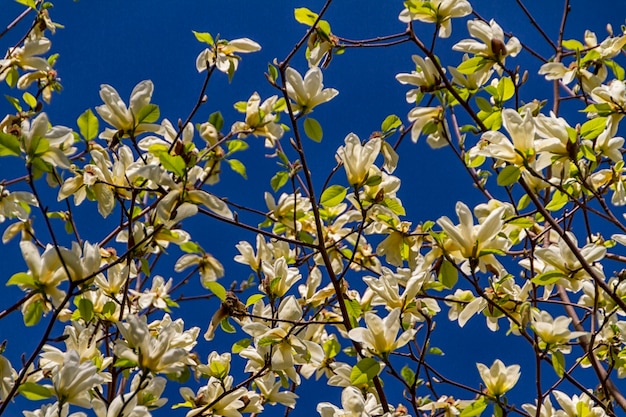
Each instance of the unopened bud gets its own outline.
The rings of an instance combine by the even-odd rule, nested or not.
[[[491,38],[491,49],[494,55],[498,60],[499,58],[507,55],[507,50],[505,45],[503,41],[499,39],[495,38]]]

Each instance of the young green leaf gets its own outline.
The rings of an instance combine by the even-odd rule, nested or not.
[[[345,198],[347,194],[347,188],[339,185],[334,185],[327,188],[322,194],[320,200],[320,204],[326,207],[334,207],[341,203]]]
[[[310,118],[306,118],[304,121],[304,128],[305,132],[308,137],[316,142],[321,142],[323,135],[323,131],[321,126],[317,120]]]
[[[371,385],[371,382],[375,376],[377,376],[380,370],[380,365],[376,359],[372,358],[364,358],[359,361],[352,369],[350,375],[350,384],[359,388],[365,388]]]
[[[83,137],[86,141],[90,141],[96,137],[98,133],[99,128],[99,124],[98,120],[91,110],[92,109],[88,109],[83,113],[81,114],[77,120],[77,124],[80,132]]]

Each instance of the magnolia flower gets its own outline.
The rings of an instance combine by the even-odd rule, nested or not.
[[[280,257],[271,264],[266,261],[262,261],[262,270],[264,275],[264,279],[259,287],[259,290],[272,295],[274,297],[282,297],[295,283],[301,279],[301,275],[296,267],[289,267],[284,257]]]
[[[410,73],[401,73],[396,75],[396,79],[402,84],[408,84],[417,86],[419,89],[410,90],[406,95],[406,99],[408,103],[412,103],[416,101],[416,97],[419,91],[426,92],[430,92],[436,90],[439,86],[441,82],[441,77],[437,69],[437,68],[429,57],[423,58],[417,55],[413,55],[412,59],[416,66],[416,70]]]
[[[196,67],[199,72],[203,72],[209,66],[215,66],[220,72],[227,73],[231,78],[237,68],[240,58],[237,53],[249,53],[258,51],[262,48],[259,44],[248,38],[240,38],[229,41],[225,40],[219,40],[215,43],[212,43],[210,48],[206,49],[199,54],[196,60]]]
[[[196,374],[210,377],[214,377],[218,379],[222,380],[230,373],[231,354],[227,352],[220,354],[214,351],[209,354],[207,361],[207,365],[201,364],[196,367]]]
[[[11,67],[18,67],[23,70],[30,71],[42,71],[46,72],[50,69],[50,65],[45,58],[36,55],[47,53],[51,46],[50,40],[44,37],[28,37],[24,42],[24,46],[21,47],[9,48],[10,54],[3,59],[0,59],[0,82],[4,81]]]
[[[328,88],[324,89],[322,70],[318,67],[313,67],[309,69],[305,75],[304,79],[295,69],[288,67],[285,72],[286,80],[286,87],[289,97],[295,102],[292,108],[295,113],[307,114],[312,111],[315,106],[329,101],[337,95],[338,91],[332,88]]]
[[[452,33],[451,19],[454,18],[468,16],[472,11],[471,4],[465,0],[411,0],[404,2],[406,7],[402,11],[399,16],[400,22],[408,23],[413,20],[417,20],[429,23],[435,23],[439,29],[438,36],[442,38],[448,38]]]
[[[504,33],[501,27],[492,19],[489,23],[479,20],[472,20],[467,23],[468,30],[471,36],[479,39],[482,43],[476,40],[468,39],[463,40],[454,45],[452,49],[456,51],[466,52],[473,55],[485,57],[491,61],[487,66],[496,65],[496,69],[500,72],[507,56],[515,57],[521,51],[522,47],[520,42],[516,37],[512,37],[505,43]]]
[[[471,210],[463,203],[459,201],[456,205],[456,212],[459,218],[460,224],[455,226],[447,216],[442,217],[436,222],[446,234],[446,238],[444,242],[444,249],[453,256],[469,260],[477,258],[480,262],[478,266],[483,270],[486,264],[499,265],[493,254],[494,251],[502,251],[508,246],[508,240],[497,236],[502,229],[504,222],[502,217],[506,209],[503,205],[495,209],[485,218],[481,224],[475,226]]]
[[[108,381],[106,378],[98,373],[98,368],[90,361],[86,361],[80,364],[80,355],[74,350],[70,350],[65,354],[63,364],[56,371],[52,373],[52,380],[55,394],[61,404],[67,403],[76,405],[87,408],[91,408],[91,396],[89,391],[93,388]]]
[[[278,116],[273,112],[279,96],[274,95],[261,103],[260,95],[255,92],[249,99],[247,103],[245,112],[246,116],[244,122],[237,122],[232,125],[231,132],[241,137],[245,137],[249,134],[266,137],[265,147],[273,147],[276,141],[282,137],[284,131],[280,124],[277,123]]]
[[[276,377],[273,373],[266,373],[263,377],[255,379],[254,381],[263,398],[264,403],[267,403],[273,405],[280,404],[286,407],[293,409],[295,408],[298,395],[293,392],[284,389],[279,378],[278,381]]]
[[[583,269],[581,264],[577,257],[562,237],[557,244],[553,244],[546,248],[543,247],[535,249],[535,256],[548,266],[548,270],[561,271],[566,279],[562,279],[558,282],[574,291],[580,290],[581,280],[589,277],[589,273]],[[595,243],[590,243],[577,251],[591,267],[595,274],[603,278],[604,277],[601,264],[593,265],[594,263],[603,259],[606,253],[606,247]],[[577,247],[577,240],[573,233],[568,231],[566,234],[569,240]]]
[[[23,152],[27,154],[30,162],[37,157],[55,167],[70,168],[70,163],[68,157],[74,154],[77,149],[74,145],[74,137],[71,129],[63,126],[57,126],[51,127],[49,120],[46,113],[41,113],[31,121],[24,119],[21,124],[22,148]]]
[[[343,410],[330,403],[326,402],[319,403],[316,409],[321,417],[363,417],[378,416],[382,414],[382,407],[378,402],[373,393],[368,393],[365,398],[358,388],[351,386],[347,386],[342,392],[341,402]]]
[[[583,393],[579,396],[574,394],[571,398],[566,394],[560,391],[554,390],[553,394],[559,404],[562,408],[562,410],[557,411],[557,417],[578,417],[582,415],[581,410],[587,411],[584,415],[592,417],[604,417],[608,415],[601,406],[594,405],[595,401],[590,398],[586,393]]]
[[[200,275],[202,285],[206,288],[208,288],[209,282],[213,282],[224,276],[225,271],[223,265],[215,257],[208,253],[203,253],[202,255],[194,254],[186,254],[181,256],[177,261],[174,268],[176,272],[180,272],[185,269],[192,266],[197,265]]]
[[[129,135],[136,135],[142,132],[158,132],[162,129],[159,124],[144,123],[143,120],[137,120],[140,113],[144,107],[150,105],[150,101],[152,96],[154,87],[152,81],[146,80],[136,85],[131,93],[130,100],[130,105],[128,108],[117,92],[111,85],[101,84],[100,95],[105,104],[96,107],[97,113],[108,123],[116,129],[106,128],[98,137],[110,141],[116,136],[121,137]]]
[[[150,307],[155,307],[153,308],[168,310],[168,305],[171,305],[172,301],[169,295],[171,289],[173,281],[171,277],[166,283],[162,276],[157,275],[152,278],[152,285],[150,289],[147,289],[143,292],[139,292],[131,289],[130,293],[138,297],[137,304],[141,310]]]
[[[342,161],[344,166],[349,184],[355,187],[361,186],[367,179],[370,168],[380,152],[381,146],[381,140],[378,136],[370,140],[363,146],[359,138],[353,133],[349,133],[345,139],[345,146],[338,148],[338,154]]]
[[[448,70],[452,76],[452,83],[459,85],[471,91],[476,91],[488,81],[493,73],[492,69],[487,67],[481,68],[470,74],[462,74],[457,68],[452,66],[448,66]],[[464,53],[463,62],[469,59],[468,55]]]
[[[7,397],[13,386],[14,382],[17,377],[17,374],[15,370],[11,365],[10,361],[4,356],[0,355],[0,401],[5,401]]]
[[[507,138],[504,134],[496,131],[489,131],[484,133],[479,142],[471,152],[479,155],[488,156],[515,165],[523,167],[525,162],[531,161],[534,157],[536,153],[535,142],[535,124],[529,108],[525,110],[524,117],[516,111],[512,109],[504,109],[502,112],[502,120],[504,126],[512,139]]]
[[[557,411],[554,409],[549,396],[542,401],[542,402],[540,407],[536,403],[535,405],[531,404],[523,404],[522,407],[530,416],[543,417],[553,417],[558,416]],[[540,408],[540,414],[537,414],[537,409]]]
[[[547,62],[540,67],[538,74],[544,75],[546,80],[559,80],[566,85],[570,83],[574,80],[580,80],[581,85],[584,92],[589,93],[595,88],[601,86],[602,82],[606,79],[608,72],[605,65],[598,66],[592,71],[584,67],[580,67],[573,63],[566,67],[562,62]],[[590,64],[596,61],[589,61],[589,66]]]
[[[564,316],[559,316],[555,319],[546,311],[532,311],[532,328],[537,336],[541,339],[539,347],[543,349],[547,348],[551,350],[559,350],[565,353],[569,353],[572,348],[566,344],[572,339],[577,338],[587,334],[586,332],[571,332],[569,329],[572,319]]]
[[[350,330],[348,334],[351,339],[362,344],[364,348],[377,355],[384,356],[403,346],[413,339],[416,332],[415,329],[406,330],[396,339],[398,331],[400,330],[400,320],[401,308],[395,308],[389,313],[385,319],[382,319],[374,313],[370,311],[364,314],[366,328],[361,327]]]
[[[145,316],[139,317],[135,315],[129,315],[126,322],[118,323],[117,326],[124,339],[115,342],[114,352],[117,357],[133,364],[146,371],[169,374],[182,372],[186,366],[196,364],[188,351],[194,346],[199,330],[196,326],[186,331],[182,330],[182,319],[172,322],[167,314],[162,321],[160,329],[149,329]],[[153,328],[156,323],[152,323]]]
[[[504,394],[513,388],[519,379],[520,375],[520,366],[518,365],[505,366],[501,360],[497,359],[490,368],[481,363],[477,363],[477,367],[488,394],[495,397],[498,397]]]
[[[436,149],[448,145],[447,125],[443,116],[443,108],[439,106],[437,107],[414,107],[408,114],[408,120],[412,122],[411,135],[412,142],[416,143],[424,130],[428,130],[427,142],[431,148]]]
[[[245,407],[244,398],[248,392],[245,388],[241,387],[233,390],[233,376],[228,376],[223,381],[210,376],[206,385],[200,388],[196,395],[189,387],[184,387],[179,390],[181,395],[186,402],[176,406],[183,406],[192,408],[185,417],[208,416],[242,417],[240,410]]]
[[[83,412],[75,412],[69,415],[69,404],[60,405],[59,402],[56,402],[52,404],[45,404],[41,406],[41,408],[35,411],[22,411],[24,416],[25,417],[87,417],[87,414]]]
[[[19,191],[10,192],[4,185],[0,185],[0,223],[4,222],[7,218],[17,218],[24,223],[28,218],[30,211],[30,206],[37,206],[38,204],[35,197],[31,192]]]

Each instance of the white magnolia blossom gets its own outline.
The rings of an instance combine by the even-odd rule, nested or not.
[[[502,395],[509,391],[515,386],[521,375],[519,365],[505,366],[501,360],[497,359],[490,368],[481,363],[477,363],[477,367],[481,378],[487,390],[488,394],[497,397]]]
[[[533,311],[532,329],[540,339],[540,347],[552,350],[559,350],[564,353],[569,353],[572,347],[567,345],[570,340],[586,335],[588,333],[577,331],[573,332],[568,329],[573,319],[564,316],[560,316],[553,318],[547,311]]]
[[[486,66],[496,66],[496,70],[501,71],[507,56],[515,57],[521,51],[522,47],[520,42],[516,37],[512,37],[506,42],[502,28],[493,20],[487,23],[481,20],[472,20],[467,22],[467,27],[470,35],[479,40],[469,39],[463,40],[455,44],[452,48],[453,50],[467,53],[472,55],[485,57],[489,59],[493,62]]]
[[[374,417],[382,414],[382,407],[378,402],[372,393],[368,393],[366,397],[355,387],[351,386],[344,388],[341,398],[342,409],[328,402],[322,402],[317,405],[317,411],[321,417]]]
[[[399,338],[397,335],[401,325],[400,320],[401,309],[395,307],[383,320],[373,312],[366,312],[364,316],[366,327],[353,328],[348,334],[351,339],[362,344],[364,349],[376,355],[384,356],[405,345],[412,340],[416,332],[415,328],[403,331]]]
[[[303,78],[295,69],[288,67],[285,71],[287,93],[294,102],[292,109],[295,114],[306,114],[312,111],[314,107],[329,101],[337,95],[338,91],[333,88],[324,88],[323,81],[323,75],[321,69],[315,66],[309,69]]]
[[[116,129],[107,128],[98,136],[102,139],[111,141],[118,132],[122,132],[121,137],[131,134],[136,135],[143,132],[159,132],[162,126],[155,124],[145,123],[137,118],[143,108],[149,104],[152,96],[154,87],[152,81],[148,80],[144,80],[135,86],[131,93],[130,100],[130,105],[127,107],[125,103],[120,97],[117,91],[112,86],[105,84],[101,85],[100,96],[104,104],[96,107],[97,113],[109,124]]]
[[[451,19],[463,17],[469,15],[472,11],[472,5],[466,0],[433,0],[429,1],[421,0],[411,0],[405,2],[405,8],[400,12],[399,19],[401,22],[408,23],[413,20],[437,24],[439,28],[438,36],[442,38],[448,38],[452,32],[452,24]]]
[[[240,58],[237,54],[244,53],[249,53],[258,51],[262,48],[258,43],[248,38],[241,38],[228,41],[226,40],[219,40],[210,47],[204,50],[199,54],[196,60],[196,69],[200,72],[207,70],[207,66],[214,66],[220,71],[232,75],[237,69]]]
[[[349,184],[355,187],[361,186],[367,179],[370,168],[375,161],[381,149],[381,139],[378,137],[373,138],[364,145],[362,145],[360,139],[353,133],[349,133],[344,140],[345,145],[339,148],[337,153],[343,162]]]

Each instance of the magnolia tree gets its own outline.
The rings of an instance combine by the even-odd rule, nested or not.
[[[55,124],[46,113],[61,88],[52,36],[59,27],[49,2],[18,0],[25,8],[0,35],[26,28],[0,62],[0,81],[14,109],[0,121],[1,190],[0,209],[4,247],[18,246],[23,258],[13,262],[19,272],[5,278],[6,285],[20,288],[20,299],[3,298],[0,319],[32,328],[38,338],[26,351],[17,338],[22,330],[4,327],[0,372],[0,414],[44,417],[185,415],[196,416],[288,415],[355,416],[613,416],[626,411],[622,378],[626,377],[626,273],[622,266],[626,242],[624,141],[617,133],[626,108],[623,58],[626,35],[608,26],[606,37],[587,30],[581,40],[563,38],[571,7],[566,0],[557,38],[551,39],[519,0],[516,7],[552,51],[544,57],[519,34],[507,33],[496,21],[483,18],[466,0],[397,1],[398,33],[358,41],[334,32],[325,15],[332,6],[328,0],[320,10],[294,9],[301,31],[283,36],[292,51],[269,64],[265,76],[274,95],[262,96],[251,87],[248,101],[233,103],[241,117],[226,121],[221,112],[203,114],[208,84],[219,76],[237,83],[237,69],[246,55],[262,49],[254,40],[193,31],[199,47],[195,65],[204,82],[190,113],[176,123],[162,116],[152,98],[154,83],[141,80],[127,99],[111,85],[102,85],[93,107],[78,116],[74,128]],[[340,126],[347,133],[341,144],[320,142],[329,121],[310,117],[317,106],[331,106],[342,85],[324,87],[323,76],[334,55],[350,61],[351,48],[394,48],[411,45],[413,65],[394,77],[406,86],[407,115],[383,115],[367,134],[361,126]],[[477,206],[456,202],[457,218],[426,219],[404,209],[401,187],[418,179],[393,175],[404,159],[396,152],[401,142],[427,141],[433,156],[462,167],[483,200]],[[437,359],[447,348],[431,343],[442,332],[450,334],[470,321],[486,325],[485,331],[507,334],[508,345],[533,357],[525,364],[497,359],[489,364],[446,356],[453,363],[471,363],[463,372],[475,374],[475,385]],[[236,244],[234,261],[249,268],[250,279],[224,275],[228,259],[216,259],[220,238],[197,243],[197,224],[226,223],[234,233],[253,237]],[[220,176],[271,171],[264,201],[243,204],[240,189],[217,193]],[[185,307],[190,299],[205,302],[206,327],[192,327],[185,322],[198,311]],[[247,167],[239,158],[260,137],[268,151]],[[534,79],[552,87],[546,97],[528,97],[527,86]],[[328,157],[337,165],[323,173],[311,158],[311,148]],[[523,52],[539,63],[539,71],[522,68],[515,56]],[[564,105],[577,109],[566,120],[558,115]],[[456,37],[450,62],[439,60]],[[523,373],[535,383],[522,388],[518,382]],[[75,214],[86,207],[92,214],[86,219]],[[202,290],[183,294],[195,281]],[[225,343],[225,332],[235,333],[233,343]]]

